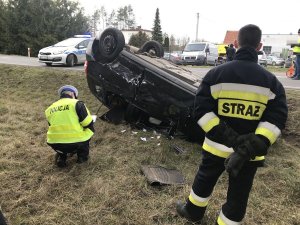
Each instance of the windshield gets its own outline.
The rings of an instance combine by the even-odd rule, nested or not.
[[[200,43],[197,43],[193,44],[187,44],[184,50],[184,51],[188,52],[195,51],[203,51],[206,45],[207,44],[203,43],[198,44]]]
[[[58,43],[53,46],[58,47],[64,47],[73,46],[77,45],[81,40],[82,42],[82,39],[76,38],[71,38],[67,39]]]

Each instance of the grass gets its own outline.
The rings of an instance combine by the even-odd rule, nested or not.
[[[188,195],[201,157],[200,146],[178,139],[169,140],[163,136],[158,139],[151,131],[145,132],[138,130],[134,135],[129,125],[114,125],[98,120],[95,125],[96,133],[92,139],[90,159],[88,163],[77,165],[75,156],[69,159],[67,168],[60,169],[53,165],[54,153],[46,143],[47,123],[44,116],[44,109],[57,99],[57,89],[63,84],[72,84],[79,89],[79,98],[84,101],[93,114],[97,111],[100,104],[90,92],[83,72],[60,70],[49,68],[40,68],[0,65],[0,169],[0,206],[10,225],[129,225],[151,225],[155,224],[170,225],[178,225],[189,224],[184,220],[176,215],[174,203],[179,199],[184,200]],[[299,224],[300,186],[300,154],[299,147],[300,127],[299,123],[300,107],[300,92],[288,90],[289,116],[287,126],[280,140],[270,149],[265,168],[259,169],[254,183],[244,224],[253,225],[268,225]],[[150,186],[140,171],[141,165],[146,164],[159,165],[180,170],[186,178],[186,184],[179,186]],[[203,223],[209,225],[213,224],[226,197],[227,175],[225,173],[216,186]],[[177,155],[169,146],[174,143],[188,150],[185,154]],[[140,137],[147,137],[147,142],[140,141]],[[107,109],[102,107],[99,115]]]

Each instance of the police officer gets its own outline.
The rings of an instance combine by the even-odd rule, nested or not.
[[[291,47],[293,47],[293,54],[296,55],[295,69],[295,73],[292,77],[293,80],[300,80],[300,30],[299,28],[298,33],[299,37],[298,42],[297,44],[292,44]]]
[[[93,120],[89,111],[83,102],[78,100],[78,90],[74,86],[66,85],[61,87],[58,91],[60,98],[59,100],[55,102],[44,111],[49,124],[49,128],[47,134],[47,144],[51,146],[57,153],[56,164],[59,167],[66,167],[67,153],[77,153],[77,163],[81,163],[88,160],[89,152],[89,141],[94,133]]]
[[[177,202],[177,211],[179,215],[193,222],[201,221],[203,217],[214,187],[221,174],[226,170],[229,174],[229,186],[227,192],[227,198],[220,211],[217,224],[222,225],[241,224],[245,214],[249,195],[257,167],[262,166],[269,147],[275,142],[285,125],[287,117],[287,106],[284,88],[274,75],[257,64],[258,59],[257,52],[261,47],[261,31],[258,26],[250,24],[239,29],[238,39],[234,44],[239,48],[233,61],[227,63],[214,68],[207,73],[198,89],[195,102],[195,117],[199,124],[206,134],[203,144],[203,152],[202,162],[196,175],[188,199],[184,202]]]

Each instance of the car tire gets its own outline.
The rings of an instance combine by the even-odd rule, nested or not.
[[[52,66],[52,63],[45,63],[47,67],[48,66]]]
[[[153,41],[148,41],[144,43],[142,47],[140,48],[139,52],[141,53],[145,52],[150,53],[152,51],[154,51],[154,55],[158,57],[163,57],[164,53],[164,51],[163,47],[159,42],[152,40]]]
[[[115,28],[106,28],[102,33],[99,39],[98,47],[98,51],[96,52],[95,59],[100,62],[103,63],[107,63],[111,62],[116,59],[119,54],[123,49],[125,45],[125,39],[123,33],[119,30]]]
[[[276,66],[276,63],[274,62],[272,62],[272,66]]]
[[[71,54],[67,56],[66,62],[67,66],[72,67],[75,65],[75,60],[76,60],[74,55],[72,54]]]

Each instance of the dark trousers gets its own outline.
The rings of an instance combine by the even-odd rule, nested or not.
[[[294,76],[300,78],[300,54],[298,54],[297,56],[296,54],[295,67],[295,72]]]
[[[68,153],[77,154],[78,158],[82,158],[87,159],[89,154],[89,141],[91,140],[88,140],[88,141],[76,143],[64,144],[47,144],[49,145],[53,148],[52,149],[56,151],[62,159],[66,159]]]
[[[1,211],[0,212],[0,225],[6,225],[7,224],[5,219]]]
[[[229,184],[227,192],[227,199],[225,203],[222,207],[222,211],[225,216],[229,219],[233,221],[239,222],[243,219],[246,212],[249,194],[251,190],[253,182],[254,176],[258,168],[250,163],[245,164],[240,172],[236,178],[229,176]],[[202,162],[197,173],[193,183],[192,188],[195,194],[200,197],[205,198],[209,197],[212,194],[214,187],[220,176],[225,170],[224,163],[224,159],[213,155],[203,150],[203,155]],[[188,205],[191,210],[191,213],[198,215],[200,214],[204,215],[206,207],[197,207],[188,200]]]

